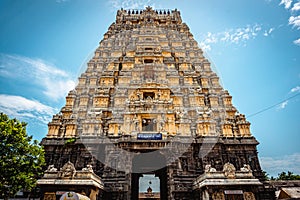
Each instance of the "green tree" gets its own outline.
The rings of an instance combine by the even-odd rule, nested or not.
[[[266,171],[262,171],[264,178],[264,180],[270,180],[269,175]]]
[[[300,180],[300,175],[297,175],[292,172],[288,171],[286,174],[286,172],[282,172],[278,174],[278,176],[277,180]]]
[[[12,197],[15,193],[21,189],[25,189],[30,191],[36,184],[36,179],[42,174],[43,168],[45,162],[44,157],[44,153],[43,149],[36,140],[32,141],[32,136],[28,136],[26,133],[26,123],[18,121],[17,119],[10,119],[6,114],[0,113],[0,198],[8,199],[8,197]]]

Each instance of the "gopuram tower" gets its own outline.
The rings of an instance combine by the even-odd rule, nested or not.
[[[78,86],[67,95],[65,105],[58,114],[54,115],[52,121],[48,124],[49,130],[47,135],[42,141],[46,154],[46,161],[49,166],[44,175],[38,182],[42,190],[44,199],[57,199],[66,191],[72,191],[86,195],[92,199],[119,200],[138,200],[141,192],[139,188],[140,178],[148,174],[153,174],[160,180],[159,199],[163,200],[224,199],[273,199],[273,191],[264,182],[256,147],[258,143],[250,131],[250,124],[246,119],[232,104],[230,94],[220,85],[218,76],[212,71],[210,63],[204,56],[188,27],[182,20],[179,10],[156,10],[148,7],[143,10],[118,10],[115,22],[110,25],[93,57],[87,64],[87,69],[79,78]],[[150,198],[152,194],[144,194]]]

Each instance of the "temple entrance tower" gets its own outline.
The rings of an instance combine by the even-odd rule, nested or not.
[[[65,105],[49,124],[49,132],[42,142],[46,152],[46,161],[59,171],[66,163],[71,163],[77,171],[89,166],[101,184],[101,188],[92,188],[98,193],[93,195],[93,199],[135,200],[139,199],[139,178],[144,174],[153,174],[160,179],[160,200],[223,199],[242,198],[251,199],[273,199],[272,190],[268,190],[263,183],[263,175],[259,162],[256,147],[258,143],[250,131],[250,124],[243,115],[232,105],[230,93],[220,85],[218,76],[211,69],[210,62],[206,59],[186,24],[182,22],[179,10],[155,10],[149,7],[142,10],[118,10],[115,22],[110,25],[93,57],[87,64],[87,69],[79,78],[78,86],[67,95]],[[54,188],[50,191],[42,185],[43,192],[53,196]],[[64,185],[69,181],[81,177],[71,176],[66,180],[61,180]],[[68,189],[73,190],[80,188],[73,185]]]

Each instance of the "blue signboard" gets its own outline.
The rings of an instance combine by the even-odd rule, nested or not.
[[[162,134],[160,133],[141,133],[137,135],[137,139],[140,140],[162,140]]]

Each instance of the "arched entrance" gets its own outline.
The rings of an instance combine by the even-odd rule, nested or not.
[[[133,172],[131,178],[131,200],[138,200],[139,198],[139,183],[140,177],[141,177],[146,174],[153,174],[157,177],[159,178],[160,184],[160,199],[163,200],[167,200],[167,173],[166,160],[164,156],[158,151],[148,153],[140,154],[134,157],[132,162]]]

